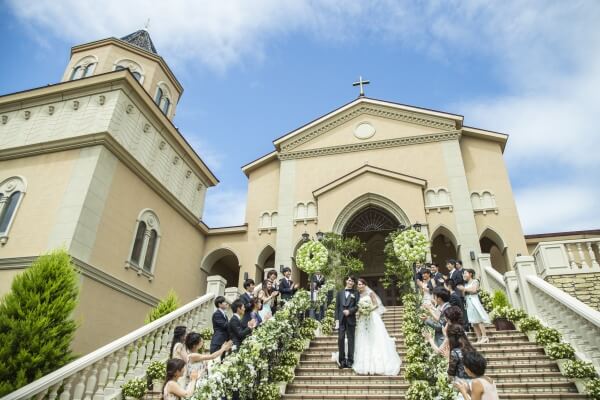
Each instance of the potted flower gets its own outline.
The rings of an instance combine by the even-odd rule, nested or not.
[[[125,400],[134,400],[141,399],[145,395],[147,388],[147,381],[143,378],[135,378],[125,383],[122,387],[122,395]]]
[[[560,332],[555,329],[543,327],[537,330],[536,339],[536,343],[542,346],[545,346],[554,343],[559,343],[562,338]]]
[[[481,303],[484,308],[488,313],[492,311],[493,307],[492,297],[489,292],[483,289],[480,289],[478,293],[480,300]]]
[[[212,329],[207,327],[202,329],[198,332],[201,337],[202,338],[205,350],[207,350],[210,348],[210,344],[213,334],[213,333]]]
[[[495,307],[490,314],[490,318],[492,319],[493,323],[498,331],[507,330],[514,330],[516,329],[513,323],[508,318],[512,308],[508,306],[503,306],[499,307]]]
[[[578,360],[568,360],[564,365],[565,373],[563,374],[567,377],[572,379],[580,393],[585,393],[585,384],[587,380],[591,379],[596,378],[596,373],[592,363]]]
[[[545,352],[551,359],[556,361],[558,365],[560,371],[563,375],[565,374],[564,365],[568,360],[573,360],[575,357],[575,350],[570,344],[566,343],[549,343],[545,348]]]
[[[277,384],[269,383],[261,383],[258,387],[256,391],[256,400],[276,400],[280,399],[282,394],[285,394],[280,392],[280,388]]]
[[[511,307],[508,312],[507,314],[507,318],[512,322],[516,324],[520,321],[528,316],[526,312],[524,310],[520,309],[513,308]]]
[[[524,317],[519,323],[519,329],[524,333],[526,333],[530,341],[535,341],[535,333],[538,329],[542,328],[542,324],[537,318],[533,317]]]
[[[277,366],[272,369],[270,373],[270,381],[275,383],[278,389],[278,393],[283,395],[285,392],[287,384],[293,380],[294,376],[294,368],[296,367],[290,366]]]
[[[586,393],[594,400],[600,400],[600,379],[597,378],[589,380],[586,384]]]
[[[434,397],[433,390],[428,381],[415,381],[411,383],[411,384],[406,394],[406,400],[433,400]]]
[[[147,378],[152,382],[152,388],[154,392],[160,391],[163,385],[166,375],[166,366],[165,362],[155,360],[151,362],[148,367],[146,371]]]

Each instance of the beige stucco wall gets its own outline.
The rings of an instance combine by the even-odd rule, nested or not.
[[[171,287],[175,289],[182,302],[187,302],[203,293],[205,286],[205,278],[200,269],[200,264],[204,250],[204,238],[200,231],[178,213],[161,197],[126,166],[122,163],[118,162],[106,201],[102,218],[102,224],[98,227],[95,244],[89,261],[92,265],[100,267],[115,277],[156,297],[164,297]],[[154,273],[154,280],[150,282],[144,275],[139,276],[132,270],[125,269],[125,262],[130,255],[135,230],[137,226],[136,220],[143,209],[152,209],[159,218],[161,235]]]
[[[486,229],[491,229],[498,234],[506,246],[509,260],[513,260],[517,253],[527,255],[528,251],[525,241],[509,178],[500,145],[495,142],[465,136],[461,137],[461,147],[470,192],[487,190],[491,191],[495,197],[498,213],[488,212],[484,215],[480,211],[474,215],[480,237]]]
[[[0,162],[0,183],[11,176],[21,176],[27,181],[27,191],[21,202],[9,233],[9,238],[6,244],[0,247],[0,258],[36,256],[48,250],[49,237],[54,226],[57,222],[57,213],[61,203],[75,164],[79,157],[80,149],[1,161]]]

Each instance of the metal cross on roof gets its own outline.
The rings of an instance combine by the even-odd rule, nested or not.
[[[366,80],[362,81],[362,76],[359,76],[359,78],[358,82],[354,82],[353,85],[354,86],[359,86],[360,88],[360,90],[359,97],[363,97],[365,96],[364,91],[364,85],[370,84],[370,81]]]

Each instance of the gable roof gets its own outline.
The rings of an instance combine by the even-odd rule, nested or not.
[[[158,55],[157,51],[150,37],[149,33],[146,29],[142,29],[125,36],[119,39],[136,46],[144,50],[152,53]]]

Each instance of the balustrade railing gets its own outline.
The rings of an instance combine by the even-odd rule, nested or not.
[[[184,325],[190,329],[197,330],[209,324],[213,307],[214,294],[206,294],[171,313],[124,336],[5,396],[2,400],[42,399],[55,400],[108,400],[120,397],[122,384],[132,378],[145,376],[146,367],[154,360],[167,360],[170,342],[175,326]]]
[[[538,275],[544,278],[552,275],[575,274],[600,272],[600,238],[593,238],[589,239],[583,239],[543,242],[537,245],[532,254],[536,261]]]
[[[506,292],[507,290],[504,280],[503,276],[491,266],[483,266],[483,272],[486,276],[486,281],[489,288],[492,291],[498,290]]]

